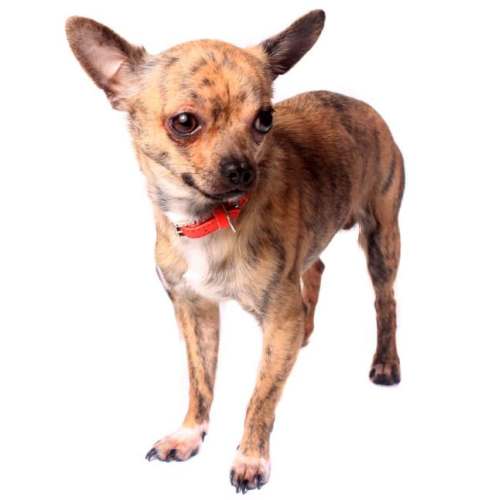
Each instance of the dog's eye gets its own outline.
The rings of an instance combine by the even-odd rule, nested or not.
[[[199,128],[199,124],[198,120],[195,115],[191,113],[183,112],[171,118],[170,121],[171,128],[178,134],[183,136],[187,136],[192,134]]]
[[[257,115],[253,125],[256,131],[262,134],[269,132],[272,127],[273,121],[273,109],[269,107],[261,109]]]

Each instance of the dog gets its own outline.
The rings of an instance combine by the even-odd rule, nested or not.
[[[391,385],[400,382],[400,365],[396,345],[396,305],[393,288],[400,257],[398,215],[404,188],[404,160],[385,122],[370,106],[358,100],[326,91],[307,92],[273,105],[272,82],[293,67],[315,43],[324,27],[325,13],[317,9],[296,20],[287,29],[257,45],[244,49],[220,41],[204,40],[183,43],[154,56],[91,19],[76,17],[67,19],[66,31],[71,49],[87,73],[106,94],[113,107],[128,113],[129,127],[140,168],[145,176],[154,211],[157,231],[156,258],[158,275],[174,306],[176,318],[186,344],[189,373],[189,405],[181,428],[157,442],[145,457],[149,460],[185,461],[197,453],[208,429],[219,343],[219,301],[234,299],[257,319],[263,330],[263,351],[255,389],[247,409],[243,433],[230,474],[231,484],[242,492],[263,486],[270,477],[269,442],[278,400],[301,347],[307,343],[314,327],[314,316],[324,265],[319,256],[337,231],[358,225],[376,298],[377,347],[368,377],[376,384]]]

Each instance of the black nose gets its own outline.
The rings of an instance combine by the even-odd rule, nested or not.
[[[245,161],[230,160],[230,161],[221,162],[221,175],[235,188],[245,188],[251,185],[255,177],[254,169]]]

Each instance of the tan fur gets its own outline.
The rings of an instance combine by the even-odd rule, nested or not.
[[[370,375],[375,383],[390,384],[399,382],[399,363],[395,340],[396,319],[393,286],[399,260],[399,234],[397,220],[404,184],[403,159],[384,121],[370,106],[354,99],[324,91],[305,93],[274,105],[274,127],[267,135],[256,131],[254,124],[259,111],[271,105],[273,79],[293,66],[315,42],[323,26],[324,14],[315,10],[278,35],[250,49],[241,49],[221,41],[203,40],[178,45],[157,56],[149,56],[94,21],[71,18],[67,25],[68,37],[75,54],[97,84],[106,91],[112,103],[128,111],[134,146],[154,207],[157,230],[156,258],[161,278],[173,302],[178,323],[186,342],[190,379],[189,407],[181,431],[162,440],[148,453],[148,458],[185,460],[195,453],[209,418],[217,360],[219,311],[217,302],[233,298],[256,317],[263,328],[263,351],[255,389],[247,410],[244,430],[231,478],[237,490],[245,491],[263,485],[269,477],[269,438],[274,421],[275,408],[301,346],[306,344],[313,330],[315,310],[324,266],[318,257],[338,230],[360,224],[360,242],[367,254],[368,267],[376,293],[378,345]],[[227,180],[220,172],[225,158],[244,158],[255,171],[256,178],[249,190],[250,197],[235,225],[237,231],[223,230],[195,241],[177,236],[175,224],[208,216],[227,190]],[[180,137],[172,128],[172,119],[180,113],[191,113],[201,126],[192,135]],[[92,52],[93,43],[99,43],[99,51]]]

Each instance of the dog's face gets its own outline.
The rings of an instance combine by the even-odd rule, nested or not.
[[[144,49],[133,46],[104,26],[86,18],[70,18],[67,23],[68,40],[77,58],[99,87],[105,91],[114,107],[129,112],[130,128],[142,167],[150,182],[164,193],[166,199],[186,200],[193,207],[201,207],[238,197],[255,188],[265,177],[260,169],[260,160],[264,153],[273,124],[272,85],[274,78],[290,69],[316,41],[324,25],[324,12],[313,11],[292,24],[288,29],[252,48],[242,49],[223,42],[208,40],[190,42],[176,46],[156,56],[148,55]]]
[[[157,170],[157,176],[174,181],[205,198],[218,201],[238,196],[254,187],[258,176],[259,154],[264,146],[266,135],[272,127],[271,89],[272,79],[264,64],[254,54],[222,42],[208,41],[186,43],[172,49],[154,59],[152,67],[144,77],[142,88],[132,101],[131,130],[141,151],[164,168]]]

